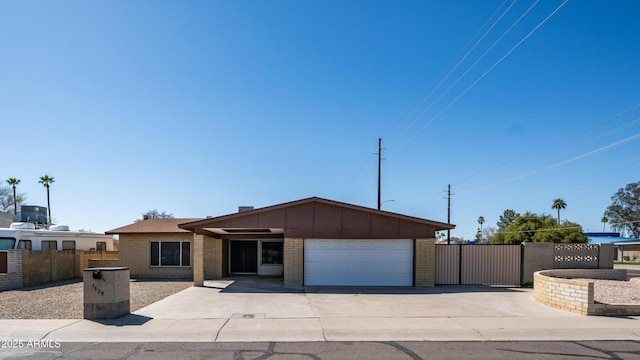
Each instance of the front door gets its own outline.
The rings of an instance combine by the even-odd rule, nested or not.
[[[258,241],[248,241],[230,240],[230,273],[257,273],[258,267]]]

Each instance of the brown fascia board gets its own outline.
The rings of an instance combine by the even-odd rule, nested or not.
[[[440,227],[444,229],[454,229],[455,225],[410,216],[366,207],[317,197],[311,197],[303,199],[279,204],[242,212],[235,213],[179,224],[179,228],[192,231],[201,226],[205,226],[209,223],[255,214],[308,203],[316,202],[367,212],[401,219],[414,222]]]
[[[180,234],[190,232],[184,229],[180,229],[178,226],[180,223],[178,221],[190,222],[196,220],[201,220],[199,219],[190,218],[178,219],[174,219],[172,218],[167,221],[174,221],[178,223],[172,224],[173,228],[168,230],[164,229],[160,230],[156,230],[157,226],[153,228],[145,227],[143,221],[148,221],[150,220],[145,220],[127,225],[114,229],[105,232],[105,234],[111,234],[109,235],[120,234]]]

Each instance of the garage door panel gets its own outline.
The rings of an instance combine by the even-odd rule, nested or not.
[[[398,240],[344,240],[306,239],[304,247],[304,269],[305,285],[386,286],[413,286],[413,241],[408,239]]]

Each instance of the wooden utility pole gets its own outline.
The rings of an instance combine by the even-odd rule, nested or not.
[[[382,139],[380,138],[379,137],[378,146],[378,177],[377,198],[377,209],[381,211],[381,162],[382,158],[381,157],[381,153],[382,149],[381,144]]]
[[[452,185],[448,184],[448,197],[447,195],[448,203],[448,208],[447,223],[450,224],[450,213],[451,205],[451,186]],[[447,229],[447,244],[450,245],[450,229]]]

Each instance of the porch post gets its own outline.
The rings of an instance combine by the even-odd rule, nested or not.
[[[194,234],[194,239],[193,244],[194,248],[193,251],[193,278],[194,286],[200,287],[204,287],[204,235]]]

